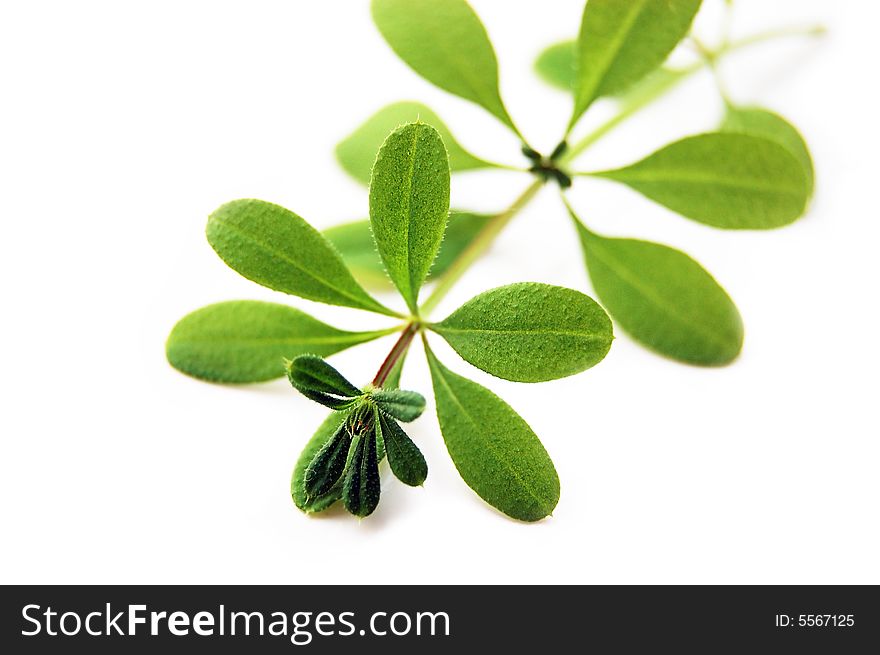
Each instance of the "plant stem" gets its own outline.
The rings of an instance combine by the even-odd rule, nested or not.
[[[376,387],[382,387],[396,364],[407,352],[412,341],[419,328],[419,324],[415,322],[410,322],[405,328],[385,359],[374,377],[372,384]]]
[[[810,26],[780,29],[758,33],[738,40],[725,43],[715,50],[707,53],[705,59],[680,69],[669,70],[667,75],[658,78],[657,82],[629,101],[624,103],[617,114],[571,146],[558,161],[560,166],[568,163],[628,119],[673,89],[690,76],[703,68],[710,61],[715,62],[720,58],[746,47],[778,38],[800,36],[821,36],[826,32],[823,26]],[[507,209],[493,217],[438,281],[432,292],[420,308],[420,316],[427,316],[447,294],[468,269],[485,251],[504,228],[535,196],[544,182],[538,179],[525,189]],[[406,347],[413,338],[410,334]]]
[[[702,68],[706,62],[700,61],[684,69],[670,70],[668,77],[662,80],[647,92],[641,95],[636,99],[623,105],[619,112],[570,147],[560,160],[560,164],[568,163],[611,131],[662,96],[669,92],[688,77]]]
[[[809,26],[805,26],[776,29],[757,33],[725,44],[716,51],[715,56],[722,56],[746,47],[768,41],[774,40],[779,38],[796,37],[820,37],[825,35],[827,31],[825,27],[821,25],[813,25]]]
[[[461,253],[440,279],[430,295],[420,308],[420,315],[426,316],[443,298],[467,270],[484,252],[508,223],[528,204],[544,184],[543,180],[535,180],[507,209],[493,217],[483,228],[474,239]]]

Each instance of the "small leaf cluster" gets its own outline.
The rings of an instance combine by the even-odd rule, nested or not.
[[[416,392],[393,389],[368,388],[361,391],[324,360],[314,355],[303,355],[285,363],[288,378],[294,388],[310,399],[332,409],[339,414],[337,427],[314,454],[309,453],[298,490],[303,508],[325,507],[341,498],[348,512],[360,517],[369,516],[378,506],[381,490],[380,486],[379,463],[386,455],[392,472],[401,481],[410,486],[422,485],[427,477],[427,465],[422,453],[396,421],[410,422],[419,417],[425,408],[425,398]]]
[[[682,68],[664,67],[668,54],[687,38],[701,0],[590,0],[585,4],[578,37],[552,45],[538,55],[534,67],[541,78],[572,96],[572,114],[561,141],[546,157],[525,140],[504,103],[499,88],[498,62],[484,27],[465,0],[372,0],[373,17],[382,35],[401,59],[424,78],[443,89],[479,105],[501,121],[519,140],[528,163],[524,169],[543,182],[554,181],[563,191],[579,179],[603,180],[621,184],[679,215],[712,228],[762,230],[787,226],[804,214],[815,185],[812,160],[802,136],[787,120],[763,108],[738,106],[725,97],[725,114],[716,130],[679,139],[634,163],[609,170],[579,171],[572,163],[581,150],[570,146],[572,132],[598,100],[616,102],[625,115],[679,84],[705,62]],[[633,239],[619,239],[597,234],[568,208],[596,296],[622,329],[638,342],[661,355],[686,363],[707,366],[729,365],[739,354],[743,345],[743,321],[734,303],[716,279],[691,257],[669,246]],[[420,116],[440,130],[457,156],[449,158],[454,174],[481,168],[516,168],[469,154],[431,109],[410,101],[381,109],[336,148],[342,166],[357,179],[367,162],[353,153],[370,151],[378,125],[389,128],[392,121]],[[360,249],[344,243],[343,255],[361,276]],[[731,45],[725,41],[711,54],[719,58]],[[449,248],[465,249],[466,244],[454,243]]]
[[[500,94],[498,61],[485,28],[466,0],[372,0],[372,17],[381,34],[403,62],[436,86],[482,107],[509,129],[520,144],[526,164],[504,164],[470,153],[433,110],[416,101],[400,101],[382,108],[336,146],[337,161],[356,180],[368,186],[369,218],[318,231],[296,212],[256,199],[233,200],[209,216],[206,238],[223,261],[240,275],[270,289],[309,300],[382,314],[395,322],[386,328],[366,331],[333,327],[290,306],[245,300],[216,303],[187,315],[173,328],[167,343],[167,359],[180,371],[211,382],[251,383],[285,376],[299,393],[333,410],[302,451],[294,469],[290,492],[297,507],[308,513],[321,512],[340,500],[349,512],[363,518],[375,511],[381,494],[380,465],[386,458],[392,473],[406,485],[420,486],[428,476],[426,459],[398,422],[416,420],[426,405],[420,393],[399,390],[403,363],[416,336],[420,336],[430,369],[437,416],[445,445],[462,479],[486,502],[516,520],[537,521],[552,513],[561,488],[555,467],[539,438],[517,412],[487,388],[451,370],[438,359],[426,336],[430,332],[444,339],[465,362],[498,378],[532,384],[584,372],[604,359],[613,341],[612,319],[637,342],[674,360],[704,366],[727,365],[739,355],[743,342],[743,321],[732,299],[710,273],[686,253],[659,243],[597,234],[575,213],[563,193],[576,182],[588,180],[621,184],[682,217],[719,229],[771,229],[791,224],[804,213],[815,186],[812,159],[803,138],[789,122],[766,109],[739,106],[725,97],[726,113],[716,130],[684,137],[631,164],[596,171],[578,170],[573,161],[601,134],[574,141],[571,134],[598,100],[616,102],[623,120],[735,46],[726,40],[690,68],[666,68],[665,59],[688,35],[701,0],[588,0],[577,38],[552,45],[537,57],[535,68],[544,81],[571,95],[572,115],[556,145],[541,154],[520,132]],[[480,293],[440,321],[430,320],[436,302],[534,193],[548,182],[559,187],[599,303],[578,290],[533,282],[509,284]],[[452,174],[494,168],[530,174],[534,182],[507,210],[484,214],[449,206]],[[357,387],[323,359],[343,349],[395,334],[398,338],[370,385]],[[405,309],[386,305],[373,294],[393,285]],[[432,281],[438,284],[427,301],[419,294]]]
[[[168,359],[181,371],[200,378],[222,382],[254,382],[286,375],[294,389],[335,412],[306,446],[294,470],[290,492],[298,508],[310,513],[322,511],[340,499],[350,513],[363,517],[375,511],[381,495],[379,465],[386,457],[394,476],[409,486],[420,486],[428,476],[424,455],[397,422],[416,420],[426,403],[419,393],[398,390],[403,361],[415,335],[421,333],[433,378],[438,419],[449,452],[464,481],[489,503],[516,519],[531,521],[548,516],[558,501],[559,483],[555,468],[538,437],[515,411],[487,389],[450,371],[437,359],[424,337],[426,331],[442,336],[465,361],[497,377],[520,382],[539,382],[573,375],[594,366],[606,356],[613,338],[611,321],[598,303],[579,291],[538,283],[515,283],[478,294],[440,322],[428,321],[419,304],[419,294],[438,258],[450,220],[450,173],[448,153],[438,130],[420,121],[396,127],[382,142],[371,169],[369,193],[370,235],[380,268],[397,289],[408,313],[397,312],[378,301],[357,281],[331,241],[294,212],[260,200],[239,200],[223,205],[209,217],[206,237],[219,256],[238,273],[268,288],[315,301],[369,311],[403,320],[399,326],[366,332],[340,330],[287,306],[241,300],[211,305],[186,316],[173,329],[167,344]],[[370,385],[358,388],[322,358],[342,349],[394,333],[400,336]]]

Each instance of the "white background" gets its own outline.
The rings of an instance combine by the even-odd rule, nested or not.
[[[434,339],[438,353],[452,368],[486,384],[519,410],[541,436],[559,471],[563,495],[553,518],[532,526],[510,521],[487,506],[459,479],[442,443],[431,406],[411,431],[431,466],[424,489],[408,489],[386,475],[379,511],[362,523],[342,513],[308,519],[289,500],[289,476],[298,453],[325,412],[279,382],[239,389],[203,384],[173,371],[164,360],[164,339],[178,317],[205,304],[234,297],[288,301],[344,328],[387,324],[383,318],[283,297],[241,279],[218,259],[204,239],[205,216],[225,200],[254,196],[289,206],[319,227],[366,216],[366,192],[335,166],[333,145],[384,103],[407,98],[429,103],[473,152],[519,165],[517,141],[480,109],[431,87],[396,59],[370,22],[366,1],[315,2],[4,2],[0,13],[0,184],[3,307],[0,327],[2,414],[0,581],[4,582],[205,583],[637,583],[880,583],[877,258],[877,10],[875,3],[737,0],[736,35],[778,26],[824,23],[831,31],[821,42],[795,39],[755,48],[725,63],[724,73],[734,98],[779,110],[801,128],[812,147],[818,174],[817,194],[806,219],[776,232],[728,233],[691,223],[610,182],[579,180],[571,198],[587,222],[603,232],[661,240],[691,253],[721,281],[738,303],[748,328],[744,353],[729,369],[707,370],[667,362],[619,335],[605,363],[575,378],[539,385],[518,385],[483,376]],[[535,80],[530,62],[543,45],[576,32],[583,3],[474,1],[499,52],[503,96],[522,130],[539,149],[554,146],[571,108],[567,97]],[[470,271],[436,314],[440,317],[480,290],[514,281],[534,280],[589,289],[577,242],[551,187],[507,229],[487,258]],[[583,167],[629,163],[668,141],[715,126],[721,107],[709,75],[702,75],[604,141],[583,159]],[[456,177],[452,204],[488,211],[502,209],[529,181],[523,174],[495,172]],[[391,342],[391,337],[336,356],[333,361],[355,381],[368,381]],[[416,346],[405,374],[405,387],[430,392],[424,361]],[[707,0],[697,28],[710,42],[719,25],[721,0]],[[613,106],[600,104],[578,133],[611,113]]]

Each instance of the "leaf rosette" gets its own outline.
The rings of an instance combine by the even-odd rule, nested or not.
[[[233,271],[274,292],[377,314],[394,324],[376,329],[341,329],[281,303],[240,300],[212,304],[188,314],[174,326],[165,345],[169,363],[190,376],[218,383],[258,383],[284,376],[305,397],[332,410],[305,446],[294,468],[290,490],[295,505],[308,514],[320,512],[340,501],[350,513],[365,518],[379,507],[384,461],[400,483],[419,487],[428,479],[426,458],[401,425],[419,419],[427,403],[420,393],[399,388],[404,362],[418,335],[426,353],[439,426],[447,451],[465,483],[484,501],[514,519],[531,522],[550,516],[560,499],[560,481],[549,453],[526,421],[500,397],[441,362],[428,337],[442,339],[466,364],[505,381],[536,383],[574,376],[604,361],[618,330],[649,350],[683,363],[718,367],[735,361],[744,346],[744,323],[732,298],[706,268],[684,252],[661,243],[598,234],[570,206],[564,192],[575,184],[621,184],[654,204],[660,215],[673,213],[707,227],[729,230],[770,230],[790,225],[804,215],[815,189],[815,169],[806,141],[791,123],[766,108],[736,104],[722,92],[725,113],[716,130],[683,137],[636,161],[598,170],[578,170],[574,160],[609,131],[707,65],[716,70],[718,59],[761,36],[708,48],[690,34],[701,0],[588,0],[576,37],[554,44],[538,55],[534,69],[545,82],[570,94],[573,111],[558,143],[545,154],[528,144],[503,100],[499,63],[487,30],[466,0],[371,0],[371,14],[381,36],[408,67],[432,84],[483,109],[513,133],[524,159],[515,165],[474,154],[432,108],[412,100],[391,103],[374,112],[335,147],[338,163],[353,179],[368,186],[368,218],[319,231],[298,213],[264,200],[240,199],[224,204],[209,216],[205,235],[212,248]],[[549,182],[558,187],[569,212],[596,300],[576,289],[525,281],[492,288],[469,299],[439,321],[429,314],[516,214]],[[506,210],[484,213],[450,207],[450,189],[457,175],[488,169],[531,175],[532,182]],[[369,385],[358,387],[324,359],[342,350],[396,334],[397,339]],[[606,102],[617,106],[617,114],[577,141],[572,134],[584,115]],[[670,55],[687,39],[700,55],[691,65],[669,64]],[[373,295],[396,288],[396,300]]]

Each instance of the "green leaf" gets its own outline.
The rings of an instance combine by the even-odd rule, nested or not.
[[[577,75],[576,64],[578,49],[576,40],[565,40],[547,47],[539,55],[535,62],[535,70],[546,83],[562,90],[573,92]],[[626,106],[640,104],[645,98],[654,97],[662,90],[671,86],[687,74],[687,70],[659,67],[635,83],[609,95],[614,97]]]
[[[362,518],[371,514],[378,505],[381,491],[378,465],[377,442],[374,429],[354,436],[351,448],[352,456],[346,470],[343,485],[343,499],[346,509],[351,513]]]
[[[680,361],[698,365],[713,366],[728,364],[739,355],[743,341],[743,324],[737,308],[726,292],[704,268],[686,254],[666,246],[645,241],[602,237],[588,230],[573,216],[578,229],[589,273],[596,293],[616,322],[636,340],[654,351]]]
[[[370,183],[372,169],[377,153],[385,140],[393,131],[404,124],[421,121],[435,128],[440,135],[448,153],[450,170],[456,172],[499,166],[474,156],[459,144],[443,121],[428,107],[418,102],[402,101],[386,106],[373,115],[361,126],[336,146],[336,156],[342,167],[353,177],[364,184]]]
[[[373,237],[369,219],[364,219],[334,226],[324,230],[323,234],[337,250],[356,279],[367,288],[387,290],[390,286],[390,281],[379,254]]]
[[[423,484],[427,476],[427,465],[423,455],[416,445],[394,420],[377,411],[376,419],[379,430],[384,443],[390,467],[395,476],[402,482],[410,486],[419,486]]]
[[[799,161],[803,169],[807,182],[807,191],[808,197],[812,195],[814,187],[814,168],[812,158],[805,140],[794,126],[776,113],[757,107],[739,107],[729,106],[722,127],[724,131],[750,134],[772,140],[784,147]]]
[[[398,328],[368,332],[353,332],[343,331],[326,324],[292,307],[260,301],[229,301],[206,306],[187,315],[174,326],[165,345],[168,361],[179,371],[205,380],[228,383],[242,383],[259,382],[281,377],[285,374],[283,359],[306,353],[327,356],[353,346],[394,332]]]
[[[556,43],[547,47],[540,53],[535,62],[535,70],[541,79],[553,87],[569,92],[573,91],[576,78],[576,68],[577,42],[571,39]]]
[[[372,0],[372,18],[385,39],[398,56],[417,73],[440,88],[480,105],[519,134],[500,97],[496,56],[483,24],[465,0]]]
[[[417,312],[418,293],[438,252],[446,225],[449,208],[450,180],[446,152],[439,134],[431,127],[422,123],[413,123],[399,128],[386,139],[374,166],[369,196],[371,225],[378,249],[390,277],[413,313]]]
[[[591,174],[624,183],[649,198],[689,218],[714,227],[729,229],[771,229],[790,224],[803,214],[808,196],[807,181],[801,164],[786,148],[771,140],[746,134],[717,132],[688,137],[664,147],[641,161],[624,168]]]
[[[306,468],[303,481],[306,497],[310,499],[325,495],[342,477],[347,459],[351,439],[346,425],[342,424],[325,444],[320,448]]]
[[[538,283],[518,283],[490,290],[471,299],[443,321],[430,327],[442,336],[466,361],[495,376],[519,382],[538,382],[569,376],[592,367],[604,358],[610,348],[613,337],[612,324],[604,310],[589,297],[575,290]]]
[[[452,210],[450,214],[442,243],[428,275],[429,279],[441,277],[494,217],[490,215],[478,214],[464,211]]]
[[[425,398],[417,392],[397,389],[377,389],[371,393],[372,399],[383,412],[400,421],[409,422],[413,421],[423,413],[426,403]]]
[[[686,35],[700,6],[700,0],[590,0],[586,3],[579,34],[576,64],[577,76],[575,87],[575,108],[570,124],[571,128],[596,98],[621,92],[661,65],[675,47]]]
[[[369,220],[362,220],[333,227],[324,231],[324,235],[338,250],[356,278],[368,287],[373,288],[388,285],[389,280],[373,238]],[[445,234],[436,258],[428,274],[428,279],[439,278],[481,231],[492,216],[452,210],[449,217]]]
[[[536,521],[550,515],[559,500],[559,480],[552,461],[538,438],[528,425],[512,408],[486,388],[454,373],[441,364],[426,344],[426,350],[432,377],[439,423],[449,453],[462,478],[481,498],[507,515],[522,521]]]
[[[288,378],[294,388],[310,399],[336,410],[344,409],[350,406],[359,398],[364,395],[363,391],[353,385],[333,367],[318,356],[312,355],[301,355],[287,363],[287,372]]]
[[[245,199],[230,202],[217,209],[209,218],[207,229],[208,241],[224,262],[243,276],[268,288],[319,302],[363,309],[393,316],[399,315],[377,302],[355,281],[339,255],[322,235],[296,214],[278,205],[258,200]]]
[[[642,107],[659,97],[689,75],[689,68],[676,68],[660,67],[647,75],[638,82],[620,92],[613,95],[622,108]]]
[[[313,436],[308,442],[299,457],[295,466],[291,481],[291,496],[296,506],[301,510],[307,513],[315,513],[325,510],[342,497],[342,485],[338,484],[322,496],[310,497],[306,495],[304,482],[306,470],[320,449],[334,436],[345,420],[346,414],[339,412],[332,412],[319,427]]]

